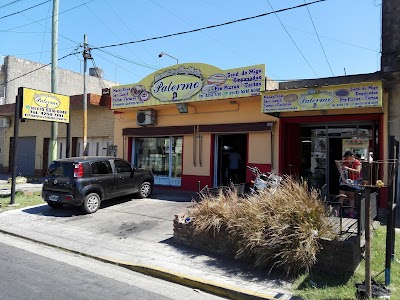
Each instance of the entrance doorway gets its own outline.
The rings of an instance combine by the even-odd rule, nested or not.
[[[341,160],[344,152],[350,150],[360,155],[360,160],[368,159],[367,155],[377,155],[377,146],[373,144],[375,134],[371,123],[366,123],[357,125],[353,124],[317,125],[308,125],[304,124],[300,126],[301,138],[301,151],[300,176],[307,181],[309,186],[322,190],[325,194],[337,195],[339,186],[339,173],[335,161]],[[285,146],[291,148],[291,145]]]
[[[220,134],[215,136],[215,159],[216,157],[214,168],[214,186],[227,185],[231,181],[235,183],[243,183],[246,179],[246,166],[248,142],[247,134]],[[235,168],[236,162],[240,162],[237,165],[237,170],[230,168]],[[240,156],[240,161],[237,160]]]

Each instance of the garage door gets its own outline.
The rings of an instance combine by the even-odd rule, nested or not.
[[[18,145],[16,159],[16,175],[31,176],[35,176],[35,157],[36,141],[36,137],[19,137],[18,140]]]

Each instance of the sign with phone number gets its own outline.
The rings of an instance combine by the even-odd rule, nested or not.
[[[372,107],[382,107],[382,82],[370,82],[366,83],[352,84],[300,89],[284,91],[276,91],[264,92],[262,96],[262,112],[268,113],[273,112],[303,111],[308,110],[317,110],[338,109],[349,108]]]

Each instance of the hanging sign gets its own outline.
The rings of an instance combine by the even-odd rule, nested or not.
[[[70,96],[68,96],[51,93],[42,91],[25,88],[23,88],[22,109],[22,113],[21,118],[26,119],[30,119],[48,121],[65,123],[69,123]]]
[[[339,109],[350,108],[373,107],[382,107],[382,82],[369,82],[365,83],[352,84],[318,87],[306,89],[307,88],[284,91],[272,91],[264,92],[262,96],[262,111],[266,113],[279,112],[316,110]]]

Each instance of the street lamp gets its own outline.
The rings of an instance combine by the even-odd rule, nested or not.
[[[170,57],[176,60],[176,64],[178,64],[178,59],[164,52],[161,52],[159,55],[160,58],[165,55]]]

